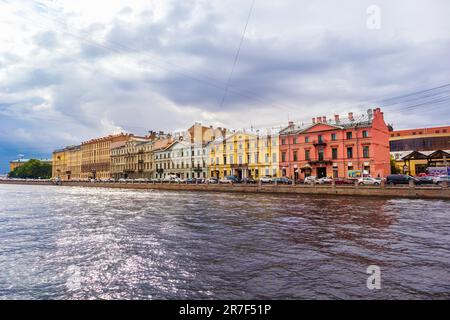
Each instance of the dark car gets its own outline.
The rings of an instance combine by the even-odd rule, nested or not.
[[[250,177],[246,177],[248,178],[243,178],[242,181],[242,183],[247,184],[253,184],[257,182],[252,178]]]
[[[195,184],[196,183],[196,179],[194,178],[190,178],[186,180],[186,183],[189,184]]]
[[[335,178],[335,184],[338,185],[353,185],[355,184],[355,180],[342,178]]]
[[[285,177],[278,177],[273,179],[273,183],[280,184],[290,184],[292,183],[290,179]]]
[[[427,176],[417,177],[418,184],[423,185],[430,184],[430,185],[434,184],[434,180],[433,177]]]
[[[391,174],[393,175],[388,175],[386,179],[386,184],[393,186],[393,185],[402,184],[409,184],[412,179],[414,182],[414,184],[420,184],[420,181],[408,175],[402,174]]]

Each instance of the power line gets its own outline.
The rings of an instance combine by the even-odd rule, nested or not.
[[[227,81],[226,84],[224,92],[220,105],[220,109],[222,109],[224,103],[227,95],[228,91],[237,62],[238,61],[243,42],[244,41],[246,32],[251,16],[255,4],[255,0],[252,0],[252,2],[246,22],[240,41],[236,54],[234,58],[233,64]]]

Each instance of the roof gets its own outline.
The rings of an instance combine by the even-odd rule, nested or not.
[[[300,126],[294,124],[286,127],[279,132],[280,135],[289,134],[296,134],[304,132],[313,127],[317,125],[328,125],[336,128],[337,129],[344,129],[358,127],[371,127],[373,119],[373,115],[363,114],[358,116],[354,116],[352,120],[348,118],[339,118],[339,120],[333,119],[329,119],[325,122],[320,122],[304,124]]]

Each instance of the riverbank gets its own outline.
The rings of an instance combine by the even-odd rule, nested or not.
[[[0,180],[0,184],[37,185],[46,185],[58,187],[64,186],[71,187],[110,188],[149,190],[191,191],[223,192],[250,193],[285,194],[310,195],[331,195],[354,196],[367,196],[397,198],[430,199],[446,199],[450,200],[450,188],[438,187],[411,187],[407,186],[397,187],[359,186],[303,185],[252,185],[236,184],[232,185],[226,184],[221,185],[213,184],[178,184],[174,183],[170,184],[152,183],[125,183],[75,182],[63,181],[60,186],[48,181],[30,181],[8,180]]]

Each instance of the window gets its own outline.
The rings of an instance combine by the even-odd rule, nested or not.
[[[336,148],[332,148],[332,159],[335,160],[338,158],[338,149]]]
[[[352,132],[346,132],[346,138],[348,139],[352,139]]]
[[[230,155],[229,160],[230,158],[230,164],[233,164],[233,155]]]
[[[351,159],[352,157],[353,159],[353,148],[351,147],[347,147],[347,158]]]
[[[272,155],[272,162],[277,162],[277,155],[278,154],[274,153]]]
[[[369,158],[369,146],[363,146],[363,158]]]
[[[286,162],[286,152],[282,152],[282,162]]]
[[[296,136],[293,140],[293,144],[297,144],[298,143],[297,138]]]
[[[268,163],[269,161],[269,155],[267,152],[265,155],[265,163]]]
[[[310,150],[305,150],[305,160],[308,160],[309,162],[310,158]]]
[[[305,143],[309,143],[309,138],[307,135],[305,138]]]
[[[321,143],[323,142],[322,135],[318,135],[318,142]]]
[[[363,138],[368,138],[368,131],[366,130],[365,129],[362,133]]]
[[[293,151],[293,161],[298,161],[298,155],[297,151]]]
[[[239,150],[242,150],[242,143],[240,143],[239,146]]]
[[[322,148],[321,147],[318,151],[318,160],[320,161],[324,161],[324,149]]]
[[[255,153],[254,157],[254,161],[256,165],[258,162],[258,153]]]
[[[331,139],[332,141],[336,141],[336,133],[332,133],[334,134],[331,134]]]
[[[240,154],[238,160],[239,162],[237,163],[242,164],[242,157]]]

